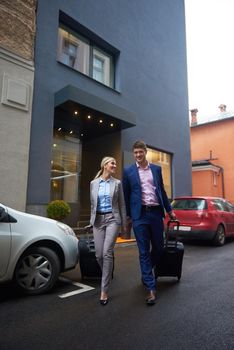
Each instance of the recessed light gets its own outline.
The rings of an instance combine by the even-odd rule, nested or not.
[[[99,123],[103,123],[103,120],[101,119],[100,118]]]

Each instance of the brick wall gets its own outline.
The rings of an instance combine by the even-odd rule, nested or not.
[[[35,27],[35,16],[37,0],[1,0],[0,3],[0,46],[20,56],[25,59],[30,60],[34,60],[34,49]]]

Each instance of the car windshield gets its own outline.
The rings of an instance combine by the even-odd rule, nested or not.
[[[173,209],[188,210],[199,210],[206,209],[207,207],[206,200],[204,199],[174,199],[172,203],[172,207]]]

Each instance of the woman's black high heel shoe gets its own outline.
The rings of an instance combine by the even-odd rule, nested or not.
[[[104,306],[107,305],[108,301],[108,297],[107,299],[100,299],[100,304]]]

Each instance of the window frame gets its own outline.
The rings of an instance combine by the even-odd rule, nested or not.
[[[108,52],[104,49],[91,40],[75,31],[71,29],[67,26],[62,23],[59,23],[58,32],[57,61],[76,71],[87,76],[97,82],[110,88],[114,89],[115,83],[115,74],[114,76],[115,68],[115,59],[114,54]],[[88,54],[87,70],[81,70],[76,67],[66,63],[62,58],[62,46],[63,42],[66,38],[65,35],[63,36],[64,31],[67,35],[67,39],[72,45],[77,44],[77,54],[78,52],[79,45],[84,44],[88,45],[87,56]],[[99,54],[104,63],[104,70],[103,81],[94,78],[94,57],[95,53],[98,57],[98,53]],[[106,72],[105,71],[105,65],[110,64]],[[71,36],[71,38],[68,37]]]

